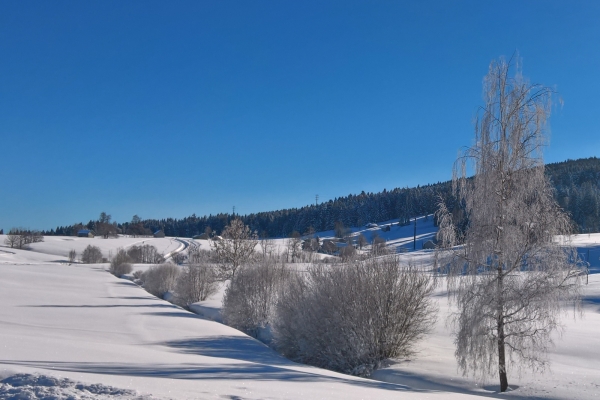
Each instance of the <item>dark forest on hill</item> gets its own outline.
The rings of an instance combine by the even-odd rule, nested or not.
[[[361,226],[367,223],[384,221],[398,218],[402,221],[408,222],[411,217],[435,213],[440,196],[447,202],[452,203],[451,181],[408,188],[398,188],[377,193],[364,193],[336,198],[317,205],[308,205],[303,207],[263,212],[235,216],[240,218],[262,237],[286,237],[295,231],[302,234],[313,231],[333,230],[336,223],[340,222],[345,226]],[[554,186],[556,199],[559,204],[571,216],[577,233],[600,232],[600,159],[593,157],[588,159],[570,160],[546,165],[546,173]],[[210,230],[218,235],[235,215],[227,213],[220,214],[199,217],[194,215],[180,219],[171,218],[161,219],[140,219],[135,217],[131,222],[120,223],[112,222],[115,233],[145,235],[162,229],[167,236],[180,237],[192,237]],[[59,227],[42,233],[46,235],[76,235],[79,229],[97,229],[99,223],[103,223],[106,230],[106,221],[91,221],[86,224],[82,223]]]

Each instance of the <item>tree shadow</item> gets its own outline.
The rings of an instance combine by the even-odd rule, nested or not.
[[[176,340],[158,343],[158,344],[174,348],[184,353],[193,354],[211,357],[234,359],[256,363],[293,366],[299,365],[283,357],[267,346],[259,341],[248,336],[220,336],[214,337]]]
[[[154,364],[150,365],[142,364],[85,362],[32,361],[0,360],[0,364],[23,366],[58,371],[111,375],[145,377],[177,379],[210,380],[224,380],[228,381],[245,380],[268,381],[305,382],[338,382],[366,388],[379,389],[401,392],[411,391],[422,392],[428,391],[413,390],[401,385],[371,380],[339,376],[331,376],[305,371],[301,371],[263,364],[248,363],[200,365],[196,364]]]
[[[22,305],[18,307],[37,308],[164,308],[177,309],[177,307],[172,305],[166,304],[151,304],[129,305],[113,305],[115,304],[107,305],[60,305],[47,304],[43,305]],[[184,314],[180,316],[185,316]]]
[[[167,317],[184,318],[189,318],[201,320],[206,320],[203,318],[195,314],[181,310],[175,307],[173,312],[152,312],[142,313],[142,315],[159,316],[157,317],[163,316]]]
[[[491,398],[506,398],[506,393],[499,392],[499,384],[491,384],[474,388],[470,387],[466,381],[462,386],[460,382],[451,378],[431,377],[397,369],[383,369],[385,370],[375,371],[374,378],[403,385],[410,388],[415,391],[443,392],[454,393]],[[520,387],[516,385],[509,385],[512,390],[510,396],[511,399],[544,400],[544,397],[525,395],[520,395],[513,391]]]
[[[107,297],[103,297],[101,298],[108,299],[114,299],[133,300],[157,300],[158,298],[154,296],[150,295],[146,296],[121,296]]]

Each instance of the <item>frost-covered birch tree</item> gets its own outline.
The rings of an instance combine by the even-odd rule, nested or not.
[[[219,261],[218,270],[218,274],[221,279],[225,280],[229,279],[233,280],[237,271],[243,263],[248,262],[253,254],[258,243],[258,237],[256,232],[254,232],[239,219],[235,218],[223,231],[222,234],[223,240],[211,241],[211,245],[215,252]]]
[[[545,141],[553,91],[547,87],[529,83],[521,74],[519,66],[501,59],[491,63],[484,81],[484,102],[475,124],[475,144],[464,153],[455,164],[453,180],[454,192],[466,211],[467,224],[466,231],[459,230],[452,222],[452,215],[442,203],[438,212],[440,250],[437,254],[438,266],[447,269],[449,293],[458,308],[455,318],[455,352],[461,372],[482,378],[498,371],[502,393],[508,388],[507,366],[540,370],[546,365],[545,355],[552,343],[552,333],[560,328],[560,314],[566,304],[577,306],[579,302],[580,266],[576,251],[566,242],[571,225],[569,218],[555,202],[550,184],[545,176],[542,152]],[[467,177],[468,173],[475,173],[471,179]]]

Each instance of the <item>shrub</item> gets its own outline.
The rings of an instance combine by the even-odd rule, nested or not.
[[[81,258],[82,262],[90,264],[94,263],[98,263],[102,262],[103,258],[102,252],[101,252],[100,248],[96,247],[97,246],[88,245],[84,250],[82,253]]]
[[[411,355],[414,343],[430,329],[435,319],[436,310],[430,297],[436,283],[432,276],[414,267],[401,267],[398,257],[387,257],[383,259],[370,258],[366,260],[331,266],[316,263],[310,267],[307,274],[294,273],[288,281],[277,305],[277,315],[274,325],[275,344],[279,351],[287,357],[300,362],[355,375],[367,376],[385,359]]]
[[[139,281],[141,282],[142,280],[143,275],[143,271],[139,270],[136,270],[133,274],[133,276],[134,280]]]
[[[160,265],[152,266],[144,273],[142,279],[144,288],[150,293],[162,299],[167,292],[174,292],[180,272],[180,268],[172,264],[162,264]]]
[[[214,269],[208,265],[192,265],[184,267],[177,281],[175,289],[177,304],[187,308],[191,304],[196,302],[205,300],[211,295],[215,293],[217,289],[216,276]]]
[[[69,251],[68,256],[69,263],[74,263],[76,258],[77,254],[76,250],[73,249]]]
[[[285,279],[289,274],[283,263],[279,263],[272,259],[266,259],[240,269],[226,290],[223,300],[223,319],[226,324],[242,331],[253,337],[258,338],[270,325],[274,317],[275,306]]]
[[[116,254],[111,260],[110,267],[110,271],[114,276],[120,277],[131,272],[132,270],[132,266],[130,263],[130,259],[126,251],[122,249],[118,249]]]
[[[164,258],[158,251],[156,247],[148,244],[139,246],[135,245],[130,247],[127,251],[127,254],[133,263],[138,263],[159,264],[164,262]]]

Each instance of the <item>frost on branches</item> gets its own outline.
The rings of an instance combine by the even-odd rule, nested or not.
[[[522,77],[519,67],[501,60],[491,64],[484,82],[484,105],[480,111],[475,128],[475,145],[467,150],[454,166],[453,188],[467,220],[466,230],[460,231],[444,203],[438,209],[440,250],[437,254],[437,265],[448,273],[449,293],[458,308],[454,321],[456,329],[456,357],[463,373],[482,377],[498,371],[501,391],[508,389],[507,367],[511,366],[542,370],[546,363],[545,355],[552,343],[551,333],[560,329],[560,315],[566,304],[578,307],[581,265],[574,248],[570,247],[566,239],[571,227],[569,218],[554,200],[551,186],[544,174],[542,153],[553,92],[549,88],[529,83]],[[467,178],[467,172],[474,173],[474,178]]]

